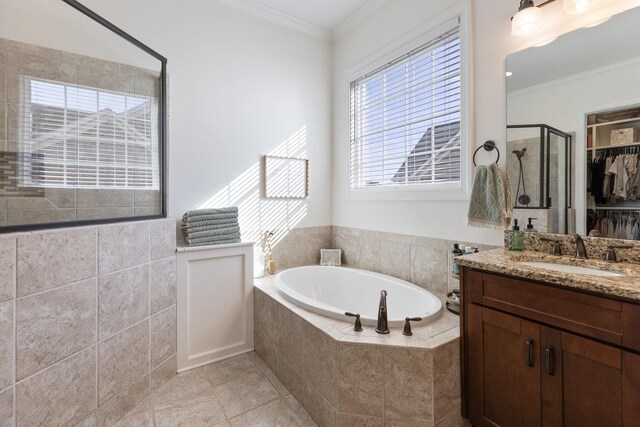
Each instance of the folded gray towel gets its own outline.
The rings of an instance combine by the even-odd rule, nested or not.
[[[241,238],[240,233],[229,233],[231,234],[226,234],[215,236],[210,236],[195,238],[185,236],[185,239],[188,244],[191,245],[198,243],[211,244],[227,241],[228,240],[239,239]]]
[[[239,227],[239,223],[236,221],[217,225],[191,226],[182,225],[181,229],[183,233],[191,233],[189,234],[205,231],[214,230],[218,230],[228,228]]]
[[[234,238],[236,239],[230,239],[218,241],[203,241],[193,242],[189,243],[189,246],[197,246],[216,245],[231,244],[236,243],[240,243],[242,239],[238,238]]]
[[[216,219],[237,218],[239,213],[235,212],[230,212],[228,213],[213,213],[191,214],[187,214],[183,215],[183,221],[198,221],[210,219]]]
[[[235,227],[224,228],[218,229],[208,229],[200,231],[194,232],[190,230],[186,231],[187,232],[183,231],[184,236],[191,239],[195,239],[205,237],[213,237],[239,233],[241,229],[237,226]]]
[[[238,214],[238,207],[227,207],[225,208],[211,209],[207,209],[191,210],[186,212],[183,216],[183,220],[193,219],[195,218],[212,216],[210,217],[227,218],[239,215]]]
[[[230,226],[234,226],[238,224],[238,218],[234,217],[235,218],[214,219],[192,220],[182,221],[181,228],[198,228],[206,226],[223,226],[225,225]]]

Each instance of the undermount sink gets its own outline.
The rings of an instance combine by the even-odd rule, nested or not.
[[[605,277],[623,277],[624,274],[592,268],[580,266],[559,264],[544,262],[518,262],[518,264],[526,266],[549,270],[558,272]]]

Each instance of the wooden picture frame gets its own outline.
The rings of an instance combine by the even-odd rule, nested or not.
[[[263,161],[263,179],[264,197],[274,199],[304,199],[308,197],[309,193],[309,159],[269,156],[264,156]]]

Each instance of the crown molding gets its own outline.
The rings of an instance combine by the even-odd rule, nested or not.
[[[284,13],[253,0],[214,0],[218,3],[265,20],[278,24],[285,27],[322,40],[328,41],[332,41],[332,33],[330,30]]]
[[[369,0],[365,3],[353,13],[345,19],[332,30],[332,38],[334,41],[339,39],[349,32],[362,22],[368,17],[382,7],[389,0]]]

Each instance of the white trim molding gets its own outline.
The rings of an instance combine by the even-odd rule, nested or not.
[[[365,20],[383,6],[389,0],[368,0],[359,8],[334,28],[332,32],[332,39],[335,41],[339,39]]]
[[[323,40],[328,41],[332,41],[332,34],[330,30],[282,12],[253,0],[214,0],[218,3],[237,10],[254,16],[280,25],[286,28]]]

